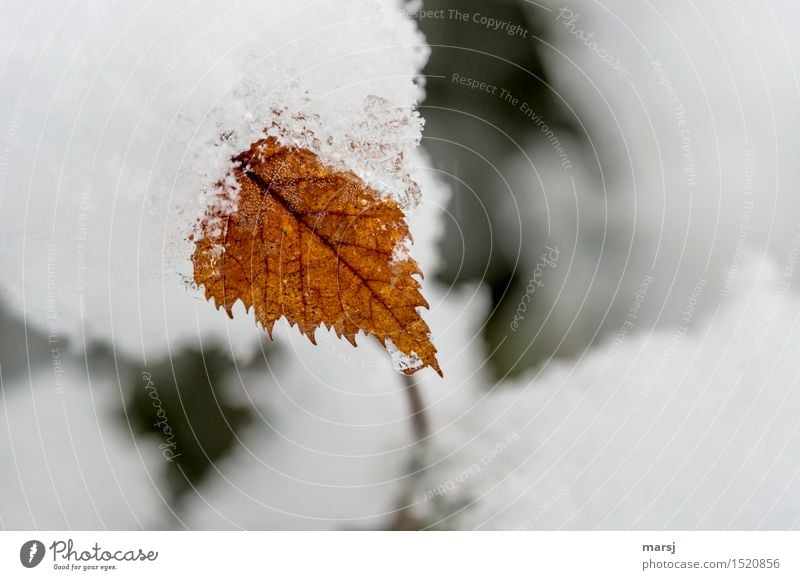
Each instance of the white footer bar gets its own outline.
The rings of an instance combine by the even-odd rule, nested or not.
[[[42,532],[0,532],[0,578],[68,577],[73,578],[186,578],[195,573],[201,577],[325,578],[411,580],[433,578],[617,578],[800,578],[800,532],[309,532]]]

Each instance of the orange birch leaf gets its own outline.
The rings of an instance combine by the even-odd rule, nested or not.
[[[205,296],[232,316],[232,306],[240,299],[248,311],[252,307],[258,322],[271,334],[274,323],[284,316],[314,343],[314,330],[322,324],[354,344],[359,330],[373,335],[386,347],[390,343],[414,363],[403,370],[407,375],[427,366],[442,374],[428,328],[417,309],[428,306],[415,275],[422,275],[416,262],[402,251],[410,236],[402,207],[363,183],[354,173],[332,169],[306,149],[282,146],[272,137],[254,143],[249,150],[235,157],[237,165],[233,175],[239,186],[237,209],[229,214],[215,210],[210,211],[197,230],[193,259],[195,283],[205,288]]]

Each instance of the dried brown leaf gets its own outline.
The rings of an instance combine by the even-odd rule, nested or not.
[[[410,236],[402,207],[364,184],[354,173],[329,168],[307,149],[283,146],[271,137],[253,144],[249,150],[237,156],[234,177],[240,186],[236,211],[227,216],[216,210],[209,212],[196,235],[193,259],[195,283],[205,288],[205,295],[232,316],[232,306],[240,299],[270,334],[275,322],[284,316],[314,343],[314,330],[322,324],[354,344],[359,330],[374,335],[385,347],[389,339],[402,354],[418,358],[421,364],[403,371],[409,374],[428,365],[442,375],[428,329],[417,309],[428,306],[415,275],[422,275],[416,262],[401,251]]]

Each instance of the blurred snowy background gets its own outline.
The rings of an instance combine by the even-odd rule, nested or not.
[[[800,124],[799,39],[790,31],[800,12],[791,0],[633,3],[620,0],[405,2],[399,0],[180,2],[160,6],[111,0],[34,4],[14,0],[0,5],[0,321],[0,528],[161,529],[475,529],[786,529],[800,526],[800,399],[798,263],[800,256]],[[410,209],[415,257],[422,265],[429,321],[445,378],[426,370],[414,376],[425,400],[430,433],[417,443],[401,378],[382,349],[363,337],[357,349],[320,330],[316,347],[283,324],[270,342],[243,311],[230,321],[190,287],[190,230],[204,208],[204,193],[230,169],[230,158],[274,123],[285,140],[312,149],[332,164],[349,167],[376,188],[404,199],[418,182],[422,201]]]

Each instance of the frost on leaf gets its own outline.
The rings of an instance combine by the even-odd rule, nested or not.
[[[355,336],[360,330],[373,335],[384,345],[419,363],[401,368],[408,375],[428,365],[442,375],[429,335],[430,331],[417,309],[428,306],[415,275],[422,275],[416,262],[397,248],[405,246],[410,236],[402,207],[366,185],[353,173],[331,169],[307,149],[282,146],[274,137],[266,137],[235,158],[234,178],[237,184],[235,211],[221,210],[234,204],[221,202],[209,211],[197,230],[193,259],[195,283],[205,288],[205,295],[232,316],[232,306],[240,299],[248,311],[252,307],[258,320],[270,335],[275,322],[284,316],[314,343],[314,330],[322,324],[355,345]]]

